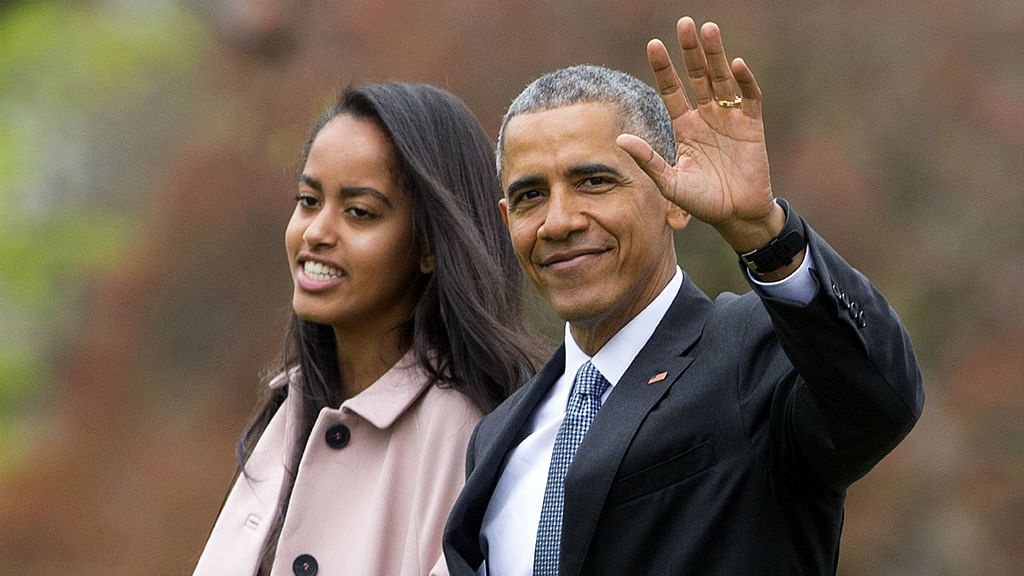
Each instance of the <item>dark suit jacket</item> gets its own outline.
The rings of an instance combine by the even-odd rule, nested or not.
[[[713,302],[686,279],[664,319],[607,399],[579,449],[566,477],[560,574],[652,575],[657,574],[744,575],[822,575],[835,573],[846,488],[888,453],[910,430],[924,405],[921,378],[910,340],[895,313],[867,279],[841,259],[810,227],[805,227],[820,290],[806,308],[750,294],[723,294]],[[564,369],[564,349],[558,349],[539,374],[479,423],[467,451],[467,482],[448,519],[443,547],[452,575],[472,575],[487,555],[479,539],[480,524],[507,454],[519,441],[524,423]],[[668,377],[648,383],[662,371]]]

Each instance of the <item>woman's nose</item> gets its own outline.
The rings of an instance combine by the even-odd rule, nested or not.
[[[336,242],[337,236],[336,228],[334,220],[329,210],[321,209],[310,221],[303,234],[303,238],[310,247],[321,245],[332,245]]]

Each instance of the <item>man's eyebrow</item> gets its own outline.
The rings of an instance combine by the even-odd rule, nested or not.
[[[343,186],[337,191],[342,198],[349,198],[361,196],[369,196],[379,201],[389,207],[393,206],[388,197],[372,187],[348,186]],[[303,173],[299,178],[300,182],[304,183],[320,193],[324,193],[323,186],[319,180]]]
[[[601,173],[612,174],[616,176],[621,176],[621,173],[616,169],[608,165],[601,163],[586,163],[573,165],[566,169],[566,175],[571,176],[584,176]]]
[[[508,187],[506,193],[510,198],[517,192],[523,189],[536,187],[544,182],[543,178],[536,176],[526,176],[512,182]]]

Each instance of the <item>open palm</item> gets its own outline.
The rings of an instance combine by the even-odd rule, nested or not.
[[[648,57],[654,73],[659,91],[672,120],[677,148],[677,158],[674,166],[667,163],[643,140],[631,135],[620,135],[618,142],[654,180],[664,196],[695,217],[712,225],[735,247],[746,244],[752,228],[757,228],[768,222],[775,208],[773,201],[761,111],[761,92],[750,70],[742,60],[727,61],[718,27],[712,23],[703,25],[699,42],[693,20],[687,17],[678,20],[677,31],[691,90],[697,105],[691,103],[664,45],[658,39],[648,43]],[[741,99],[735,99],[734,81],[740,87]]]

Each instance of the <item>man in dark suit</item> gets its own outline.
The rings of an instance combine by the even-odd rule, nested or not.
[[[480,422],[468,449],[466,485],[450,516],[443,542],[449,569],[455,575],[586,574],[816,575],[836,572],[845,490],[907,435],[923,408],[921,377],[908,335],[885,299],[786,204],[772,195],[761,115],[761,91],[743,60],[727,61],[718,28],[682,18],[677,30],[692,94],[689,98],[663,44],[652,40],[647,51],[661,95],[631,76],[591,65],[551,72],[525,88],[506,114],[498,141],[499,174],[505,193],[501,205],[519,261],[534,285],[567,323],[564,344],[530,382]],[[737,253],[753,292],[708,299],[677,266],[672,237],[692,216],[713,226]]]

